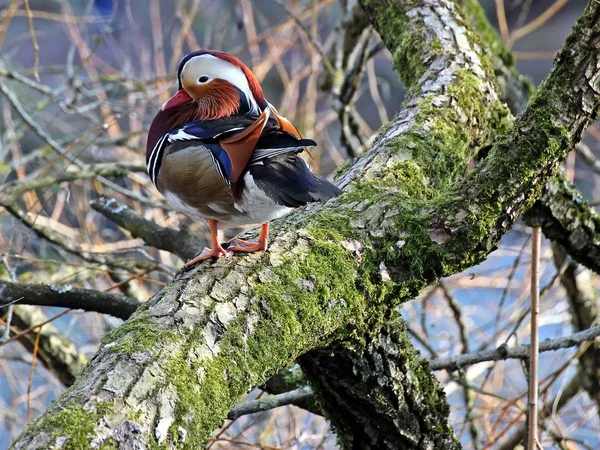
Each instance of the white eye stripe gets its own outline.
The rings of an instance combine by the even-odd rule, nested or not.
[[[209,81],[215,79],[221,79],[227,81],[240,90],[245,96],[249,104],[251,110],[250,112],[254,114],[260,114],[261,111],[253,95],[245,74],[240,68],[228,62],[209,54],[204,54],[192,58],[183,66],[181,73],[181,83],[185,86],[184,79],[191,83],[198,83],[200,78],[204,76],[208,77]]]

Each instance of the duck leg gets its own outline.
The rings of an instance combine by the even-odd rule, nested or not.
[[[267,246],[268,237],[269,231],[269,222],[264,222],[261,227],[261,232],[259,236],[258,241],[247,241],[236,238],[233,239],[229,242],[228,251],[237,252],[245,252],[249,253],[258,251],[262,251],[266,250]]]
[[[211,234],[211,242],[212,248],[205,247],[200,255],[189,261],[184,264],[184,266],[186,269],[191,267],[197,263],[213,257],[217,258],[221,256],[229,257],[229,254],[221,246],[218,241],[217,232],[217,221],[213,219],[209,219],[209,223]]]

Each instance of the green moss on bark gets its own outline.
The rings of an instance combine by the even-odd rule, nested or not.
[[[115,328],[105,335],[102,341],[105,344],[110,343],[109,351],[122,354],[126,354],[143,351],[155,345],[160,342],[168,340],[173,340],[175,336],[173,331],[169,329],[164,330],[159,329],[155,321],[148,311],[148,305],[144,303],[131,318],[119,327]]]
[[[303,349],[324,344],[323,338],[332,339],[340,333],[346,336],[351,328],[360,326],[368,310],[365,297],[356,281],[362,278],[357,274],[355,255],[339,245],[340,232],[333,230],[331,224],[326,231],[315,228],[302,233],[307,252],[304,256],[286,255],[280,265],[261,271],[251,277],[249,296],[258,300],[252,310],[235,318],[226,325],[226,332],[218,343],[218,354],[205,354],[206,359],[200,356],[204,337],[203,332],[195,332],[188,336],[181,350],[170,358],[166,368],[169,381],[178,393],[175,408],[176,419],[170,428],[169,436],[173,444],[199,449],[206,441],[210,430],[218,427],[231,406],[253,387],[266,381],[274,368],[284,367],[300,355]],[[254,315],[262,319],[248,330],[248,315]],[[186,429],[186,442],[182,441],[179,427]],[[340,323],[346,323],[348,328],[340,329]]]
[[[51,411],[45,415],[42,421],[39,420],[30,425],[32,434],[50,433],[55,446],[65,450],[88,450],[98,422],[99,414],[104,414],[112,410],[114,404],[106,402],[99,402],[96,406],[98,411],[86,411],[82,406],[75,404],[63,409]],[[45,448],[27,447],[30,450],[48,450]],[[103,448],[116,448],[108,443]]]
[[[465,18],[473,27],[476,30],[485,50],[499,57],[507,67],[512,67],[515,62],[514,55],[504,47],[499,35],[489,22],[478,0],[460,0],[459,3]]]

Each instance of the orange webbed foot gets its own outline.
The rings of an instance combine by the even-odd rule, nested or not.
[[[241,239],[235,238],[229,242],[228,251],[235,252],[242,252],[249,253],[266,250],[267,246],[269,230],[269,223],[267,222],[262,224],[261,228],[261,232],[257,241],[246,241]]]
[[[223,257],[227,257],[231,255],[219,245],[215,248],[211,248],[205,247],[202,252],[198,256],[187,262],[183,265],[187,270],[199,262],[215,257],[216,258]]]
[[[235,238],[229,242],[228,251],[237,252],[241,252],[250,253],[258,251],[265,251],[267,246],[265,242],[255,241],[247,241]]]

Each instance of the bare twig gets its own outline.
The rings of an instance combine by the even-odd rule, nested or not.
[[[138,172],[145,171],[145,167],[138,164],[96,164],[79,167],[70,166],[61,173],[55,176],[51,176],[40,178],[36,177],[26,181],[18,181],[0,186],[0,203],[13,203],[21,195],[27,192],[52,186],[57,186],[63,182],[75,181],[100,177],[125,177],[130,172]]]
[[[10,336],[10,329],[13,315],[14,311],[14,306],[11,302],[8,306],[5,321],[5,327],[2,335],[0,338],[0,343],[8,340]],[[16,281],[16,271],[14,267],[10,264],[9,259],[7,255],[3,254],[1,258],[2,262],[6,269],[12,281]]]
[[[588,145],[582,142],[577,144],[576,148],[578,155],[582,156],[583,160],[587,163],[592,170],[597,173],[600,173],[600,162]]]
[[[322,63],[323,63],[326,70],[330,73],[335,73],[335,70],[321,46],[313,37],[310,32],[305,26],[302,22],[300,17],[293,12],[282,0],[272,0],[273,2],[278,4],[284,11],[295,23],[298,27],[306,36],[309,41],[321,58]]]
[[[229,412],[227,419],[234,420],[244,415],[265,411],[287,405],[292,405],[304,402],[313,397],[313,391],[309,386],[305,386],[292,391],[277,395],[269,395],[256,400],[249,401],[238,404]]]
[[[7,312],[5,320],[5,325],[2,336],[0,338],[0,342],[4,342],[9,339],[10,333],[10,325],[12,321],[12,317],[14,312],[14,307],[12,304],[8,305]]]
[[[27,15],[30,35],[31,36],[34,53],[34,61],[33,72],[35,77],[38,82],[40,81],[39,70],[39,46],[36,35],[35,28],[33,22],[33,17],[29,2],[29,0],[24,0],[24,3]]]
[[[44,313],[40,307],[25,305],[15,305],[13,335],[7,342],[18,340],[28,351],[33,352],[34,346],[34,339],[27,334],[39,328],[40,339],[38,355],[42,364],[65,386],[71,386],[76,376],[83,368],[86,363],[86,359],[73,342],[63,334],[59,332]],[[60,314],[64,314],[70,310],[65,310]]]
[[[555,405],[555,409],[559,410],[564,406],[581,391],[584,377],[581,371],[573,377],[561,391],[557,397],[551,398],[545,403],[549,405]],[[509,438],[498,447],[498,450],[514,450],[524,438],[526,430],[524,426],[520,426],[511,434]],[[553,411],[544,407],[540,412],[539,417],[541,423],[549,418]]]
[[[556,0],[552,5],[544,10],[540,15],[530,22],[522,27],[517,29],[510,34],[507,40],[506,44],[509,49],[514,45],[514,43],[523,37],[531,33],[543,25],[561,9],[567,4],[568,0]]]
[[[40,339],[42,328],[40,328],[36,334],[36,336],[32,353],[32,361],[31,363],[29,377],[27,391],[27,423],[31,423],[31,390],[35,368],[35,364],[37,360],[37,358],[39,347]]]
[[[463,367],[481,362],[511,359],[521,359],[525,360],[529,358],[530,345],[526,344],[521,345],[511,348],[504,344],[495,349],[476,352],[452,357],[434,359],[430,361],[430,367],[434,370],[448,370],[453,371]],[[540,352],[552,351],[571,347],[579,345],[585,342],[593,340],[600,335],[600,326],[596,326],[587,330],[564,337],[551,340],[545,340],[540,343],[539,348]]]
[[[89,252],[82,249],[76,244],[69,240],[60,236],[56,231],[48,227],[37,224],[29,215],[12,204],[0,204],[10,213],[39,236],[53,243],[62,248],[66,251],[87,261],[102,264],[106,264],[107,266],[129,270],[142,269],[147,269],[160,266],[159,264],[153,261],[147,254],[145,259],[119,259],[109,254]]]
[[[529,407],[528,450],[536,450],[539,444],[537,431],[538,427],[538,374],[539,320],[540,298],[540,264],[541,242],[541,228],[538,226],[533,227],[532,246],[531,281],[531,337],[529,367]]]

